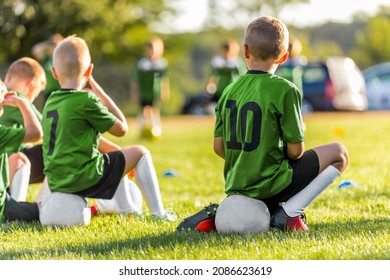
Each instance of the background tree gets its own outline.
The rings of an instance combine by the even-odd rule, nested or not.
[[[101,0],[97,1],[83,0],[2,0],[2,8],[0,12],[1,40],[0,44],[1,62],[14,60],[23,55],[31,55],[31,48],[35,43],[46,40],[54,33],[59,33],[64,36],[75,34],[83,37],[90,44],[93,55],[96,59],[104,58],[116,61],[121,61],[132,58],[138,54],[140,47],[150,34],[149,24],[159,20],[162,13],[170,13],[174,11],[166,6],[164,0]]]
[[[377,16],[370,18],[365,29],[362,30],[358,33],[356,38],[357,46],[354,50],[351,55],[360,65],[367,67],[370,65],[387,61],[390,61],[390,53],[389,49],[390,43],[390,37],[386,34],[390,34],[390,12],[388,16],[381,14]]]

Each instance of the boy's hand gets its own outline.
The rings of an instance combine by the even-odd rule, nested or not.
[[[100,86],[94,79],[91,74],[88,79],[88,82],[91,87],[92,88],[85,88],[84,90],[91,92],[92,92],[98,95],[103,94],[104,94],[104,91]]]
[[[9,92],[5,95],[4,99],[2,103],[3,105],[7,105],[15,107],[17,107],[19,103],[22,99],[14,92]]]

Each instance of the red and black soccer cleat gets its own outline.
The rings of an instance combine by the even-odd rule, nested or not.
[[[181,222],[177,228],[177,231],[188,231],[195,230],[201,232],[211,232],[216,230],[215,221],[215,219],[216,211],[219,205],[215,203],[208,206],[207,206],[197,213],[185,219]]]
[[[290,217],[287,215],[282,207],[279,207],[276,211],[272,218],[270,223],[271,227],[277,228],[284,231],[308,231],[309,229],[306,223],[306,218],[303,212],[300,216],[294,217]]]

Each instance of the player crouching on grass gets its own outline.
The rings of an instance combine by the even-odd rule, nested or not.
[[[42,137],[42,131],[40,122],[31,108],[29,103],[26,99],[18,97],[15,93],[9,93],[4,83],[0,79],[0,117],[3,113],[3,105],[15,106],[19,108],[23,117],[25,127],[21,128],[7,127],[0,124],[0,221],[11,221],[18,220],[30,222],[33,221],[39,221],[39,212],[37,203],[23,202],[19,202],[12,199],[8,193],[9,184],[10,180],[12,182],[14,178],[9,178],[9,170],[7,153],[13,152],[17,152],[21,144],[24,143],[39,141]]]
[[[294,84],[283,78],[274,75],[277,66],[285,62],[288,57],[289,34],[286,26],[276,18],[263,16],[248,25],[245,36],[244,51],[248,72],[242,75],[225,90],[216,107],[216,123],[214,133],[214,149],[217,155],[224,159],[225,194],[239,194],[261,200],[267,204],[271,217],[270,227],[286,230],[304,231],[308,230],[303,213],[304,209],[344,171],[348,164],[348,151],[341,143],[331,143],[304,151],[304,137],[301,112],[302,94]],[[203,209],[178,227],[184,228],[201,223],[205,220],[213,219],[214,212],[208,215]],[[211,227],[207,231],[216,229]]]
[[[126,118],[117,106],[92,77],[93,65],[88,47],[84,40],[75,36],[71,36],[64,39],[54,50],[52,71],[53,75],[60,83],[61,89],[52,93],[45,104],[42,123],[44,135],[43,144],[44,170],[47,178],[50,191],[78,195],[82,197],[104,199],[110,199],[114,196],[123,177],[135,168],[138,185],[151,201],[151,213],[154,218],[171,221],[175,219],[175,215],[167,212],[163,206],[157,177],[150,153],[144,146],[130,146],[104,154],[99,151],[100,134],[106,132],[116,136],[124,136],[128,130]],[[123,213],[130,214],[134,211],[128,199],[124,197],[120,201]],[[131,196],[128,187],[120,190],[125,192],[127,198]],[[88,82],[91,87],[90,89],[84,88]]]

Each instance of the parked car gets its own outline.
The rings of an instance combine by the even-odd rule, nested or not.
[[[362,111],[367,109],[367,104],[365,80],[361,71],[352,59],[347,57],[330,57],[324,62],[319,62],[309,63],[303,67],[302,86],[304,100],[303,104],[304,110],[311,107],[314,111],[338,110],[353,111]]]
[[[385,62],[373,66],[363,70],[363,75],[365,79],[367,91],[368,107],[369,110],[390,110],[390,62]]]
[[[184,103],[182,109],[182,114],[197,115],[207,115],[211,114],[210,110],[208,107],[208,105],[211,100],[211,95],[206,92],[199,92],[195,94],[187,94],[185,97]]]

